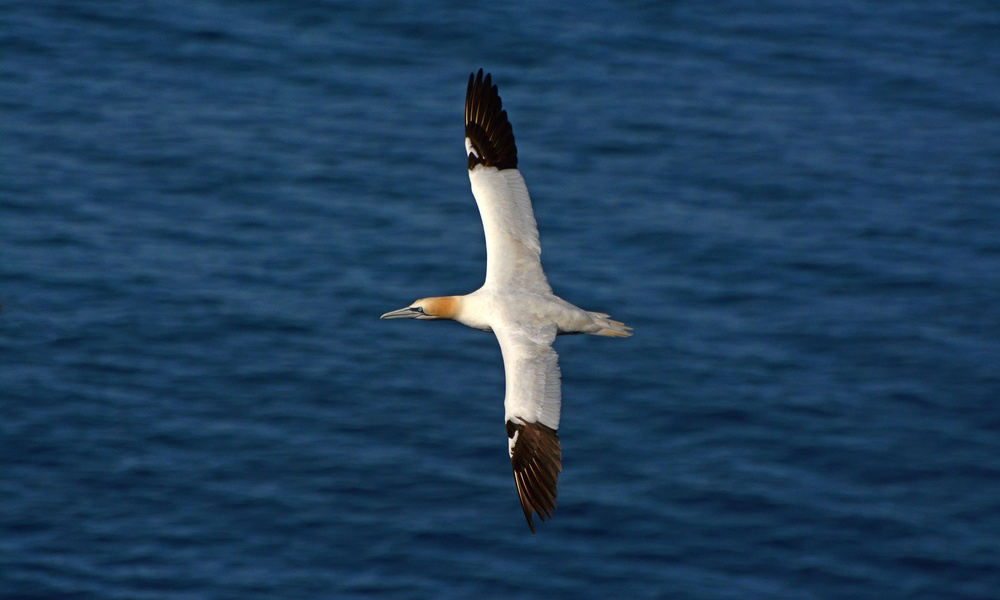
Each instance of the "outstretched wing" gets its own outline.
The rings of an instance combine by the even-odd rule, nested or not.
[[[561,471],[561,448],[557,433],[560,418],[561,396],[560,372],[557,354],[551,346],[557,333],[554,328],[512,331],[502,328],[494,328],[503,356],[506,381],[505,408],[506,429],[515,482],[524,514],[533,533],[535,529],[531,513],[536,513],[543,521],[552,516],[556,503],[558,476]]]
[[[496,87],[491,82],[491,76],[480,71],[470,76],[466,100],[466,144],[470,181],[483,223],[487,248],[487,269],[485,286],[498,286],[552,293],[541,265],[539,237],[530,199],[525,183],[517,168],[517,151],[512,130]]]

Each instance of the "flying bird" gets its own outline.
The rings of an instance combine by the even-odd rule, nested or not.
[[[541,264],[539,236],[527,188],[518,168],[518,158],[512,128],[491,75],[470,74],[465,105],[465,141],[471,185],[484,225],[487,250],[486,282],[479,289],[467,295],[422,298],[401,309],[383,314],[382,319],[452,320],[496,335],[502,351],[506,381],[504,402],[508,448],[520,503],[531,531],[535,533],[534,512],[545,522],[556,506],[558,476],[561,471],[561,448],[557,432],[560,419],[561,387],[558,357],[552,346],[557,334],[588,334],[613,337],[630,337],[632,329],[602,313],[585,311],[553,294]]]

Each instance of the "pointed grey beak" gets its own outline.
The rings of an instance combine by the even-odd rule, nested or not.
[[[411,318],[418,318],[424,314],[423,310],[419,308],[408,307],[388,312],[382,315],[379,319],[388,319]]]

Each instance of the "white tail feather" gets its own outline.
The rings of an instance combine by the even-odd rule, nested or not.
[[[597,335],[611,337],[628,337],[632,336],[632,328],[627,326],[622,322],[610,319],[609,315],[603,313],[587,311],[593,317],[596,324],[602,328],[592,334]]]

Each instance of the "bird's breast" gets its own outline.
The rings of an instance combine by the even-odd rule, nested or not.
[[[517,291],[481,290],[469,296],[468,311],[463,310],[462,322],[472,327],[485,330],[504,329],[543,329],[554,328],[560,333],[578,333],[592,324],[589,315],[584,311],[554,295]]]

